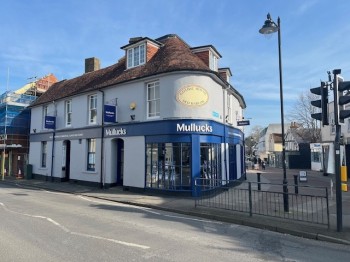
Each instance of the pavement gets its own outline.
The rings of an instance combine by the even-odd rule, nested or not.
[[[70,182],[53,182],[34,179],[19,179],[7,176],[0,183],[13,185],[28,188],[38,188],[46,190],[62,192],[133,205],[145,207],[187,215],[202,218],[243,225],[311,239],[347,245],[350,245],[350,185],[348,180],[349,192],[342,192],[342,226],[341,231],[337,231],[337,214],[335,188],[335,180],[334,175],[329,175],[325,176],[320,172],[308,170],[287,170],[287,177],[288,183],[294,183],[294,176],[299,174],[300,171],[307,171],[307,181],[302,183],[309,186],[323,186],[329,188],[330,195],[329,199],[330,219],[330,228],[325,225],[307,223],[299,221],[256,215],[250,216],[244,213],[205,207],[195,207],[195,199],[191,197],[161,195],[145,192],[137,193],[130,191],[126,191],[121,187],[114,187],[107,189],[85,186]],[[257,182],[257,172],[261,173],[261,182],[282,183],[283,175],[282,169],[268,167],[264,170],[247,170],[247,181]]]

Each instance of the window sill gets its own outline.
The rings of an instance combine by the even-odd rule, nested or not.
[[[157,116],[153,117],[147,117],[147,120],[153,120],[160,119],[160,116]]]
[[[84,174],[97,175],[98,174],[97,171],[91,171],[85,170],[81,172]]]

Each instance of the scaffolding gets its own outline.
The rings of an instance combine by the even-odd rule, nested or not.
[[[7,91],[0,96],[0,134],[1,166],[2,178],[5,175],[11,175],[19,173],[23,171],[29,149],[29,145],[30,117],[30,111],[27,107],[38,97],[25,94],[17,94],[11,91]]]
[[[30,112],[27,108],[37,97],[29,95],[21,94],[17,94],[8,91],[0,96],[0,134],[15,134],[28,135],[29,128],[30,124]]]

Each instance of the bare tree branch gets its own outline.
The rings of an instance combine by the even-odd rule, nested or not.
[[[320,142],[321,138],[321,134],[320,125],[317,121],[311,117],[311,114],[319,112],[318,109],[311,105],[311,101],[318,99],[318,96],[308,92],[305,92],[300,94],[295,104],[292,109],[287,116],[287,119],[292,122],[295,122],[298,127],[300,132],[297,133],[306,140],[310,140],[310,142]]]

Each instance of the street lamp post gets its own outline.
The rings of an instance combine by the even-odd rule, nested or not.
[[[281,48],[281,32],[280,19],[278,16],[277,24],[272,20],[270,14],[267,14],[267,19],[262,27],[259,31],[259,33],[264,34],[270,34],[278,32],[278,40],[279,62],[279,69],[280,91],[280,102],[281,118],[282,140],[282,157],[283,179],[283,193],[284,211],[289,212],[288,186],[288,184],[286,173],[286,166],[285,143],[284,120],[283,97],[283,92],[282,71]]]

